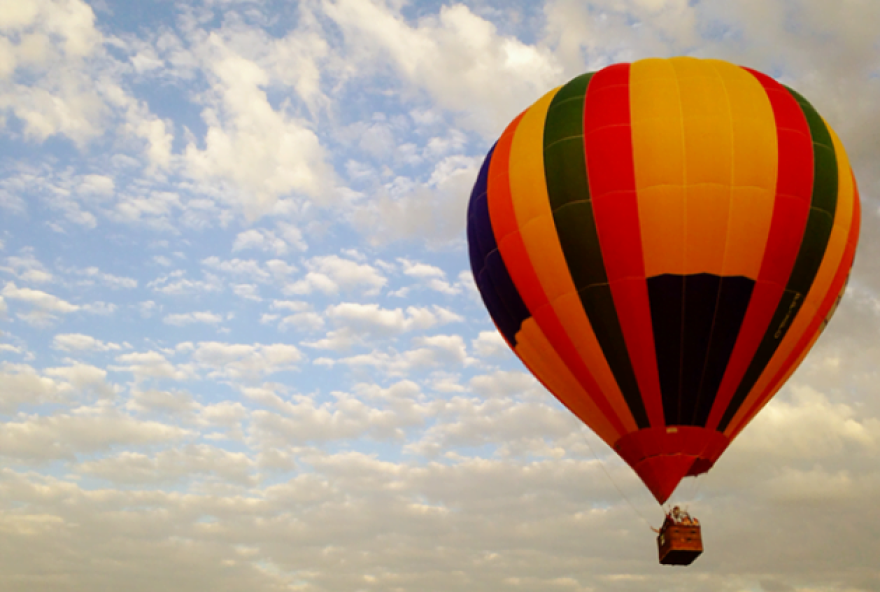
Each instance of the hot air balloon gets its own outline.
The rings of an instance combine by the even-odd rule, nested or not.
[[[834,131],[801,95],[761,73],[722,61],[679,57],[617,64],[577,77],[543,96],[511,122],[485,158],[469,201],[467,231],[470,260],[477,287],[496,326],[514,352],[543,385],[626,461],[662,505],[683,478],[706,472],[799,365],[824,328],[844,290],[855,253],[860,223],[858,191],[845,151]]]

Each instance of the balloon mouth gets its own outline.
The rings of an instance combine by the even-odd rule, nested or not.
[[[720,432],[701,427],[679,425],[647,428],[623,436],[615,445],[615,450],[636,472],[660,504],[666,502],[682,479],[687,476],[695,476],[708,471],[730,443],[730,439]]]

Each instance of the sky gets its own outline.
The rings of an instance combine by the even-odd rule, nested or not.
[[[873,0],[552,0],[538,1],[246,0],[161,1],[0,0],[0,589],[12,592],[118,590],[299,592],[590,591],[854,592],[880,590],[880,363],[880,117],[880,3]],[[506,124],[547,90],[583,72],[618,62],[679,55],[721,58],[763,71],[803,93],[841,136],[859,184],[863,206],[862,239],[847,292],[837,314],[801,368],[707,475],[685,481],[673,498],[701,519],[706,552],[688,569],[657,566],[655,534],[663,512],[631,470],[528,375],[495,330],[473,285],[465,242],[465,207],[481,161]]]

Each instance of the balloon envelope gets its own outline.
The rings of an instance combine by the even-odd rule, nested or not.
[[[835,133],[802,96],[760,73],[721,61],[673,57],[618,64],[576,78],[543,96],[511,123],[487,155],[470,198],[467,231],[472,271],[485,305],[504,339],[537,379],[632,466],[661,504],[684,476],[705,472],[798,366],[823,329],[845,287],[857,244],[860,216],[858,193],[847,157]]]

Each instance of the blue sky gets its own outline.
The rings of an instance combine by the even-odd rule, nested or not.
[[[877,590],[880,405],[876,397],[879,322],[878,201],[879,5],[853,1],[747,1],[732,3],[656,0],[443,3],[387,0],[145,2],[0,0],[0,587],[6,590],[218,590],[377,591],[420,590]],[[851,157],[863,199],[863,238],[846,299],[804,367],[709,473],[678,494],[704,522],[707,553],[687,571],[656,567],[653,533],[663,514],[633,473],[527,375],[495,331],[472,284],[464,237],[465,206],[481,160],[508,121],[550,88],[584,71],[643,57],[682,55],[723,58],[767,72],[804,93],[839,133]]]

